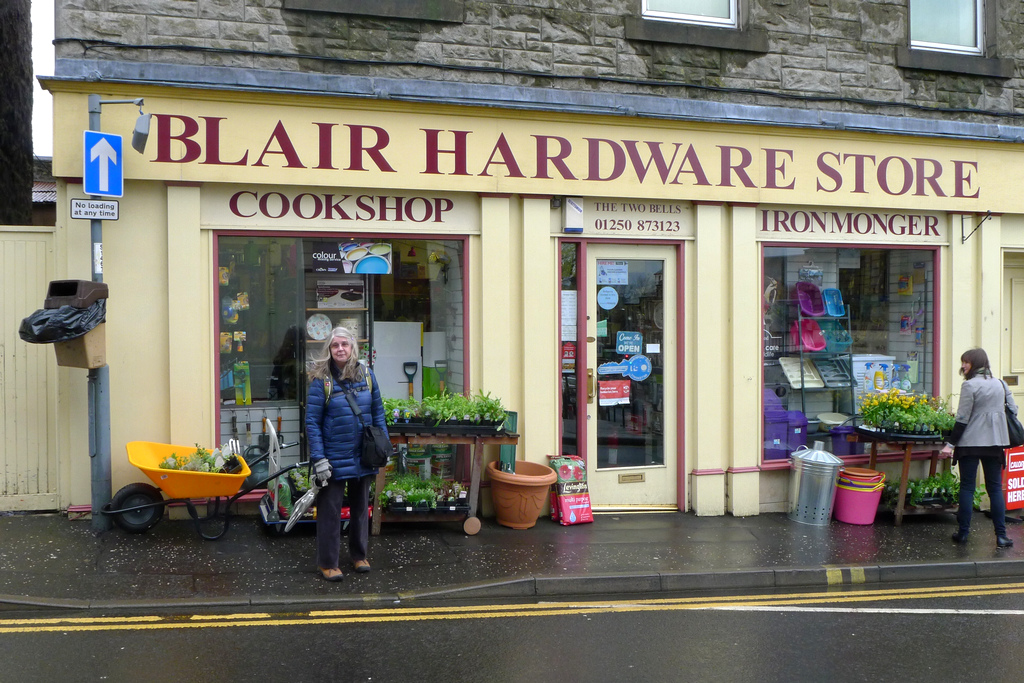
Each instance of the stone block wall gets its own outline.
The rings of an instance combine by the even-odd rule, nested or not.
[[[746,0],[743,31],[703,28],[689,31],[677,24],[655,26],[660,36],[678,31],[680,39],[638,39],[628,28],[639,17],[641,0],[437,0],[433,2],[369,0],[57,0],[57,58],[160,62],[199,66],[220,66],[545,87],[592,92],[603,91],[799,108],[1011,124],[1024,112],[1024,90],[1016,72],[1024,60],[1024,2],[998,0],[991,58],[1003,61],[999,76],[902,66],[897,53],[907,47],[908,0]]]

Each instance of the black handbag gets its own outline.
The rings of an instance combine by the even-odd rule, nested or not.
[[[361,464],[366,467],[375,469],[386,466],[388,459],[393,455],[393,447],[387,434],[383,428],[367,423],[355,399],[352,391],[345,391],[346,398],[355,415],[357,415],[362,425],[362,447],[360,455]]]
[[[1024,426],[1013,412],[1004,398],[1004,406],[1009,437],[1009,447],[1014,448],[1024,446]],[[1009,391],[1007,386],[1006,390]]]

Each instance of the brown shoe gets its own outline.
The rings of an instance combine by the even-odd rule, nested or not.
[[[343,572],[338,568],[326,569],[318,567],[322,577],[325,581],[338,582],[343,580]]]
[[[354,570],[358,573],[368,573],[371,569],[370,565],[367,560],[363,559],[362,560],[358,560],[353,563]]]

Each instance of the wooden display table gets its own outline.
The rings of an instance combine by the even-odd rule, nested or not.
[[[420,425],[394,425],[388,428],[392,445],[419,445],[446,444],[470,446],[470,486],[468,494],[469,507],[468,512],[442,512],[399,514],[383,512],[375,500],[372,512],[371,535],[379,535],[382,522],[411,522],[464,521],[463,528],[468,535],[474,535],[480,530],[481,524],[477,515],[483,456],[482,445],[517,445],[519,440],[519,434],[477,428],[453,429],[447,432],[441,427],[428,427]],[[379,496],[385,485],[385,469],[380,467],[376,476],[375,496]]]
[[[895,509],[895,526],[901,525],[904,514],[919,514],[941,512],[956,508],[956,506],[928,506],[906,510],[906,495],[910,464],[914,447],[927,448],[931,450],[929,476],[934,476],[937,471],[938,461],[949,456],[941,456],[940,451],[944,442],[940,436],[929,437],[909,435],[902,435],[870,430],[859,425],[855,430],[857,441],[871,443],[869,469],[875,469],[879,444],[886,444],[895,449],[903,451],[902,466],[897,503]]]

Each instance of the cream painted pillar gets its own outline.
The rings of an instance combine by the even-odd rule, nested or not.
[[[949,262],[942,268],[944,299],[943,312],[950,340],[946,357],[949,386],[945,389],[954,394],[954,404],[959,393],[960,356],[966,350],[983,344],[982,336],[982,256],[981,251],[984,243],[980,234],[990,227],[990,219],[964,243],[961,237],[970,233],[982,217],[971,214],[949,214],[950,247]],[[1000,265],[996,277],[1002,277]],[[998,334],[992,341],[998,345]],[[998,282],[996,292],[998,302]]]
[[[552,239],[550,224],[551,210],[549,197],[523,197],[522,265],[520,286],[522,290],[521,325],[518,336],[521,352],[518,376],[522,378],[522,401],[519,413],[521,439],[516,458],[547,464],[546,455],[558,453],[560,366],[560,329],[558,317],[560,257],[556,240]]]
[[[979,298],[973,303],[977,309],[979,336],[977,345],[985,349],[988,355],[993,373],[997,378],[1008,370],[999,366],[1002,355],[1002,290],[1003,270],[1001,216],[993,216],[982,225],[969,241],[979,238],[978,253],[980,280]],[[974,216],[974,224],[981,220],[981,216]],[[956,353],[957,360],[962,351]]]
[[[211,356],[214,348],[210,318],[210,291],[213,273],[200,228],[200,185],[167,183],[168,328],[171,332],[168,342],[169,429],[170,443],[189,445],[195,443],[212,445],[218,436],[213,425],[212,412],[215,399],[211,392],[218,383],[213,375]]]
[[[695,207],[695,276],[696,288],[694,292],[695,327],[687,338],[694,351],[694,360],[687,375],[694,377],[696,395],[695,418],[690,429],[696,432],[693,444],[690,496],[693,510],[698,516],[725,514],[725,470],[730,442],[732,418],[728,401],[731,346],[728,331],[730,295],[725,274],[730,272],[728,257],[729,234],[726,207],[719,205],[700,204]]]
[[[480,314],[479,341],[473,345],[479,352],[479,376],[473,379],[473,390],[483,390],[501,398],[509,407],[512,385],[509,369],[512,353],[512,326],[509,310],[511,295],[512,265],[510,196],[484,195],[481,199],[481,257],[477,262],[482,265],[473,279],[480,284],[477,288]]]
[[[738,517],[759,514],[761,444],[758,439],[758,420],[754,416],[760,415],[762,317],[760,287],[756,278],[761,268],[756,232],[756,208],[752,206],[733,206],[732,210],[729,270],[731,304],[728,329],[731,355],[731,390],[729,415],[734,417],[725,427],[730,432],[729,465],[727,472],[727,510]]]

